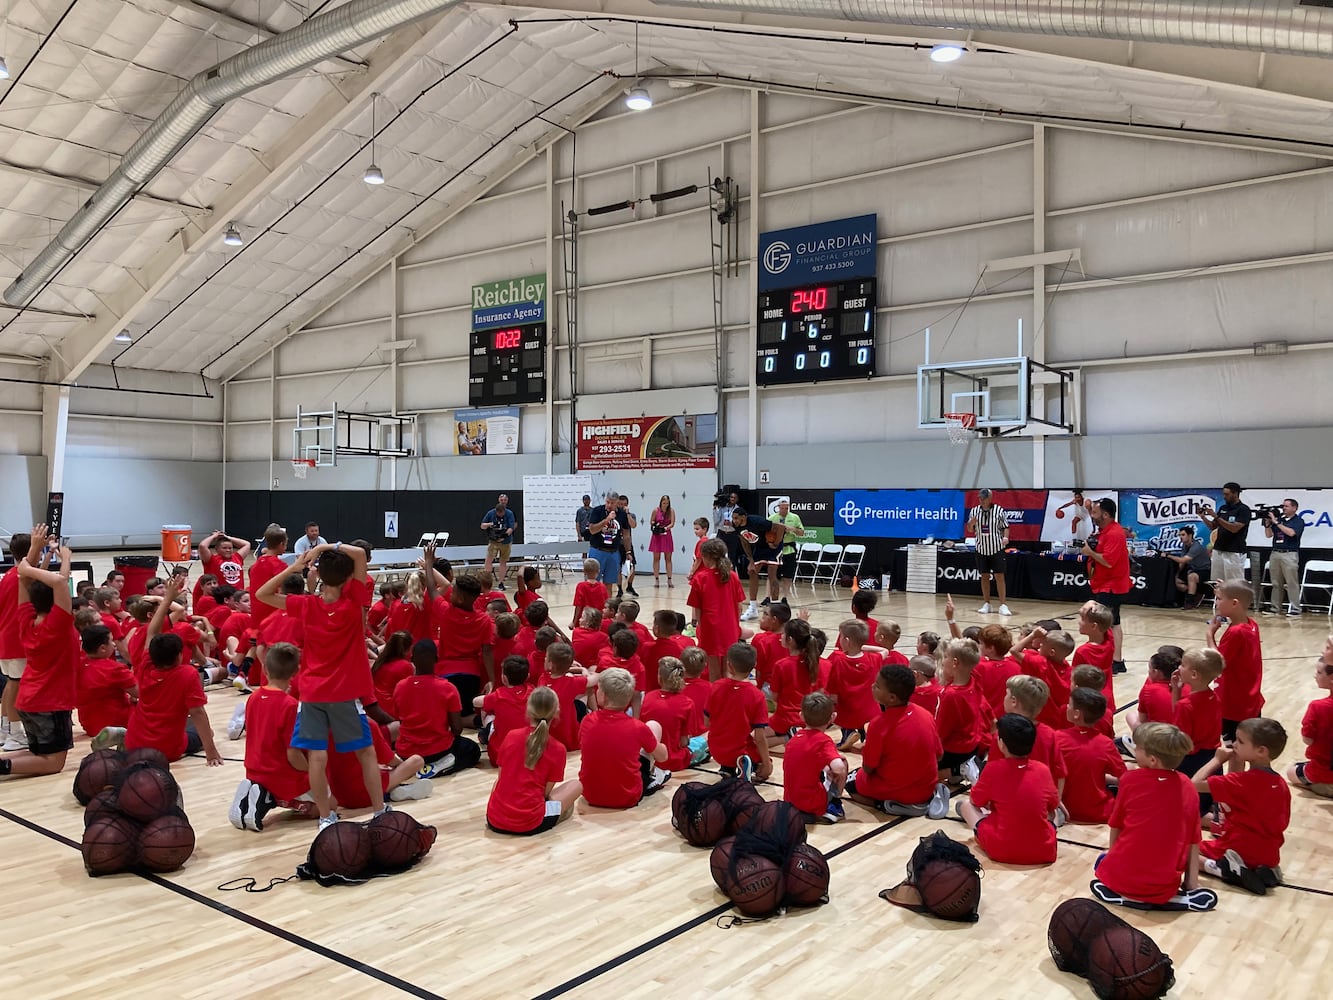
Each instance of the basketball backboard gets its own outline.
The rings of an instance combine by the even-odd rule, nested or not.
[[[1075,390],[1076,373],[1047,366],[1024,356],[922,364],[918,369],[918,426],[944,428],[946,413],[973,413],[977,432],[992,436],[1015,432],[1035,423],[1066,433],[1075,433],[1077,428]]]

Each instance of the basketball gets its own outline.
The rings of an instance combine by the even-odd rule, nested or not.
[[[138,763],[149,763],[165,771],[169,771],[170,763],[163,752],[153,747],[142,747],[125,752],[124,759],[126,768]]]
[[[372,855],[371,837],[365,824],[349,822],[335,822],[318,834],[311,848],[312,861],[319,873],[352,878],[360,876],[369,865]]]
[[[799,844],[806,843],[807,833],[803,815],[799,809],[785,801],[763,802],[757,807],[743,831],[747,836],[752,835],[774,841],[782,845],[784,852]]]
[[[116,800],[116,795],[113,789],[109,788],[97,793],[87,804],[84,813],[84,830],[95,820],[104,815],[120,815]]]
[[[178,808],[179,789],[174,778],[166,771],[147,763],[141,763],[122,772],[117,785],[117,804],[122,812],[140,822],[148,822]]]
[[[1088,945],[1108,929],[1128,926],[1125,922],[1095,900],[1078,898],[1064,901],[1053,912],[1048,925],[1048,946],[1057,969],[1087,978]]]
[[[81,849],[85,867],[89,875],[95,877],[128,871],[134,867],[138,860],[138,841],[139,825],[122,816],[108,815],[94,820],[84,832]]]
[[[713,849],[710,856],[710,869],[713,880],[718,889],[726,892],[727,873],[730,865],[732,852],[735,842],[735,836],[721,839]]]
[[[1155,1000],[1165,994],[1175,982],[1170,958],[1162,953],[1150,937],[1127,925],[1109,928],[1091,942],[1088,951],[1088,978],[1094,992],[1103,1000]]]
[[[419,824],[411,815],[405,812],[391,811],[374,818],[367,825],[371,850],[371,857],[375,864],[383,868],[398,869],[411,865],[423,852],[418,830]]]
[[[1065,516],[1063,508],[1058,508],[1054,511],[1056,519],[1064,519]]]
[[[965,921],[976,921],[981,891],[980,875],[959,862],[941,861],[932,861],[916,874],[916,884],[924,905],[933,915],[946,919]]]
[[[724,892],[744,915],[759,916],[770,914],[779,908],[785,895],[785,879],[779,866],[770,860],[760,856],[748,856],[734,859],[728,870]]]
[[[162,873],[174,871],[182,867],[192,854],[195,846],[195,834],[188,820],[184,815],[174,812],[156,818],[143,827],[139,834],[139,847],[140,865],[149,871]]]
[[[698,847],[713,846],[727,833],[728,822],[726,812],[721,803],[714,798],[703,802],[698,809],[689,809],[679,830],[689,844]]]
[[[727,782],[728,787],[721,800],[728,817],[727,833],[735,834],[746,825],[757,807],[763,804],[765,800],[756,788],[749,783],[734,779]]]
[[[124,752],[111,749],[105,749],[91,752],[81,763],[73,783],[73,794],[80,804],[86,806],[102,790],[114,785],[118,776],[126,767]]]
[[[798,844],[793,850],[784,871],[787,899],[792,904],[804,906],[815,906],[827,900],[830,881],[830,871],[826,860],[821,852],[808,844]]]

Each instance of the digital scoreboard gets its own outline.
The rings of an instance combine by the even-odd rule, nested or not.
[[[547,332],[545,323],[471,331],[470,336],[469,369],[469,403],[473,406],[488,406],[543,402],[546,398],[546,360]]]
[[[870,277],[759,292],[758,301],[759,324],[755,379],[759,385],[795,384],[870,377],[875,374],[875,330],[876,278]]]

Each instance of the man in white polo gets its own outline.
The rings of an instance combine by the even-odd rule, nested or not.
[[[1009,542],[1007,516],[1004,510],[993,502],[991,489],[981,489],[978,495],[980,503],[969,512],[965,531],[976,536],[976,557],[984,604],[977,610],[982,614],[992,614],[990,601],[991,579],[993,576],[997,587],[999,604],[998,613],[1004,617],[1012,614],[1006,603],[1005,556],[1004,551]]]

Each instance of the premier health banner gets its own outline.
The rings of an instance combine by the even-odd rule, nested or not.
[[[838,490],[834,497],[834,532],[836,537],[915,539],[934,537],[938,539],[956,539],[962,537],[966,513],[964,492],[960,490]]]
[[[760,237],[759,252],[761,265],[758,281],[759,291],[765,291],[860,277],[871,278],[876,276],[877,215],[867,215],[762,233]]]

